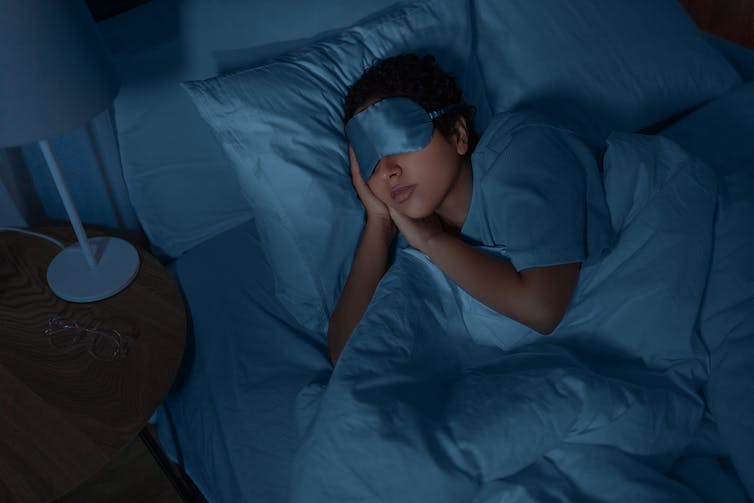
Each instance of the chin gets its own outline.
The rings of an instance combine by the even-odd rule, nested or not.
[[[418,219],[425,218],[430,216],[435,212],[434,208],[428,208],[418,204],[412,204],[402,208],[396,208],[407,216],[413,219]]]

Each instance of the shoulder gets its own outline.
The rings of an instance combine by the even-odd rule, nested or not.
[[[593,163],[594,153],[580,136],[572,130],[552,120],[541,112],[528,111],[497,114],[482,135],[472,157],[472,166],[477,175],[483,175],[495,165],[503,161],[510,167],[523,163],[528,166],[539,163],[548,165],[554,162],[560,165],[568,160],[576,161],[568,164]]]
[[[498,114],[494,116],[488,127],[484,130],[474,152],[477,157],[494,157],[513,147],[519,150],[529,148],[534,148],[532,154],[536,154],[537,147],[550,146],[554,148],[573,150],[589,150],[586,142],[579,134],[539,111],[524,110]]]

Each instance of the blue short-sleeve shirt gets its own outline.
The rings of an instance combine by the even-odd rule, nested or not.
[[[515,112],[496,116],[483,135],[472,156],[473,187],[470,206],[461,231],[463,237],[473,244],[493,248],[507,258],[517,270],[576,262],[583,262],[600,257],[610,246],[613,236],[602,181],[595,154],[579,136],[572,131],[546,122],[542,117],[531,113]]]

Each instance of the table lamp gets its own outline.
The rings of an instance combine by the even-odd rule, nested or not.
[[[112,296],[130,284],[139,269],[139,256],[135,248],[125,240],[112,237],[87,238],[77,211],[47,139],[72,131],[109,107],[118,91],[120,83],[96,25],[83,0],[0,0],[0,134],[0,148],[23,145],[37,141],[50,171],[78,241],[57,254],[48,267],[47,280],[52,292],[64,300],[75,302],[91,302]]]

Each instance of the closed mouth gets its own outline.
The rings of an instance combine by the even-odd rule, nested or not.
[[[412,195],[416,185],[409,185],[395,188],[391,192],[391,198],[398,203],[401,203],[407,200]]]

